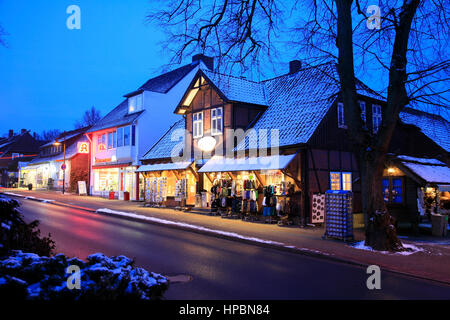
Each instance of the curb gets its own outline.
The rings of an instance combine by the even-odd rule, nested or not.
[[[290,246],[272,243],[267,243],[251,239],[241,238],[206,230],[201,230],[196,228],[166,223],[144,219],[146,216],[131,212],[125,212],[128,213],[138,215],[142,217],[131,217],[108,212],[97,211],[95,209],[68,204],[56,201],[46,201],[46,199],[30,198],[26,196],[14,194],[6,194],[0,191],[0,194],[3,194],[7,196],[13,196],[29,200],[56,205],[59,206],[81,210],[102,215],[114,217],[130,221],[134,221],[144,223],[161,226],[174,229],[181,230],[232,241],[244,243],[291,253],[304,255],[315,258],[324,259],[335,262],[366,268],[368,264],[352,260],[340,258],[335,256],[317,251]],[[434,282],[446,285],[450,285],[450,281],[428,278],[418,275],[390,269],[389,267],[381,266],[386,271],[408,277]]]

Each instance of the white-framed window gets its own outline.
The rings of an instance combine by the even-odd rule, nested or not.
[[[342,190],[352,191],[352,173],[348,172],[343,172],[342,175]]]
[[[108,139],[107,147],[108,149],[112,149],[113,147],[113,132],[109,132],[108,134],[108,138],[107,141]]]
[[[341,188],[341,176],[340,172],[330,172],[330,189],[333,190],[340,190]]]
[[[136,95],[128,98],[128,113],[132,113],[134,112],[141,111],[143,108],[143,93]]]
[[[343,128],[346,129],[347,127],[345,123],[344,108],[344,104],[340,102],[339,102],[337,106],[338,125],[339,128]]]
[[[20,156],[20,154],[18,153],[12,153],[12,160],[16,159],[14,158],[19,158]]]
[[[195,113],[192,115],[193,119],[193,136],[194,138],[198,138],[203,136],[203,112],[197,112],[199,113]]]
[[[122,128],[118,128],[117,131],[117,147],[122,147],[123,145],[123,133],[124,131],[123,126]]]
[[[352,191],[352,173],[350,172],[330,172],[330,189],[333,190],[341,190]]]
[[[366,115],[366,105],[365,101],[359,101],[359,104],[361,112],[361,118],[364,124],[365,126],[366,124],[366,120],[367,122]]]
[[[217,135],[222,134],[223,128],[223,111],[222,107],[218,107],[220,108],[211,109],[211,134],[213,135]]]
[[[126,126],[125,128],[124,126],[124,136],[123,140],[124,142],[124,146],[128,146],[130,145],[131,137],[131,130],[130,132],[131,127],[130,126]]]
[[[377,133],[381,125],[382,121],[382,112],[381,107],[382,106],[373,104],[372,107],[372,113],[373,131],[375,133]]]

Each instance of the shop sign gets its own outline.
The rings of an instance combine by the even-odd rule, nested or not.
[[[98,163],[110,162],[113,160],[110,158],[102,158],[104,159],[99,158],[95,158],[95,162]]]
[[[78,149],[78,153],[82,153],[86,154],[89,153],[89,143],[87,142],[78,142],[77,149]]]

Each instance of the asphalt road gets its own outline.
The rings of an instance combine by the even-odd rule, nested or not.
[[[368,290],[366,286],[367,275],[365,268],[330,261],[241,243],[175,229],[90,213],[83,211],[27,200],[19,200],[22,204],[21,210],[27,221],[37,219],[41,221],[41,230],[44,235],[50,232],[57,245],[57,252],[85,259],[90,253],[101,252],[108,255],[125,255],[135,258],[137,265],[151,271],[171,276],[183,274],[192,276],[192,281],[172,285],[166,293],[166,299],[450,299],[450,286],[391,273],[381,270],[381,290]]]

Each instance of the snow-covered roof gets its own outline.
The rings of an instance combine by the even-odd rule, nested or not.
[[[55,144],[57,141],[61,143],[66,141],[74,137],[75,137],[81,133],[79,131],[77,132],[63,136],[60,139],[59,137],[56,139],[41,146],[42,147],[40,148],[45,147]]]
[[[196,67],[198,66],[198,62],[194,62],[189,64],[168,72],[155,77],[150,79],[139,88],[140,89],[162,93],[166,93],[174,86],[185,76],[190,72]]]
[[[141,160],[147,160],[165,158],[171,158],[173,149],[182,142],[184,146],[185,130],[185,119],[183,118],[173,124],[169,129],[150,149],[143,157]]]
[[[202,68],[202,70],[205,75],[210,81],[229,101],[249,103],[250,104],[262,105],[266,106],[267,102],[264,85],[260,83],[237,77],[213,72]]]
[[[198,60],[191,63],[171,71],[162,74],[152,78],[142,85],[138,90],[152,91],[162,93],[166,93],[184,77],[195,68],[199,66]],[[128,111],[128,100],[126,99],[117,106],[90,129],[89,132],[93,132],[115,127],[127,125],[133,123],[145,110],[129,114]]]
[[[413,125],[419,128],[426,136],[432,140],[447,152],[450,152],[450,123],[446,120],[440,116],[428,113],[418,110],[410,108],[404,108],[400,114],[401,121],[407,124]]]
[[[396,157],[399,161],[400,159],[400,164],[407,169],[422,180],[428,183],[439,184],[450,184],[450,168],[444,163],[436,159],[426,158],[420,158],[400,155]]]
[[[279,130],[279,146],[293,145],[307,142],[310,138],[329,109],[339,92],[338,77],[336,66],[330,63],[314,67],[305,68],[293,74],[289,74],[269,80],[263,82],[265,86],[268,100],[268,108],[255,124],[253,128],[257,130],[268,129],[268,141],[267,146],[271,146],[271,130]],[[256,147],[259,144],[251,139],[245,139],[237,146],[238,150]]]
[[[446,166],[431,165],[414,163],[408,162],[402,162],[402,164],[412,171],[421,178],[425,181],[429,183],[444,184],[450,184],[450,168]]]
[[[145,111],[141,111],[129,114],[128,111],[128,100],[126,99],[116,107],[104,117],[93,126],[88,132],[93,132],[115,127],[123,126],[132,123]]]
[[[402,155],[397,156],[398,159],[410,162],[415,162],[423,164],[446,165],[444,163],[436,159],[430,158],[420,158]]]
[[[201,167],[198,172],[217,172],[240,171],[265,170],[271,170],[282,169],[286,168],[289,163],[297,154],[292,154],[290,155],[278,155],[259,157],[251,157],[233,158],[229,158],[221,156],[214,156]]]

